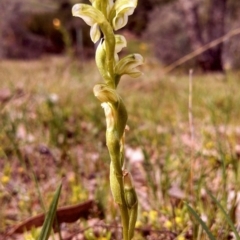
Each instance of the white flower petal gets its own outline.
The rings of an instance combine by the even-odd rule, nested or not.
[[[115,10],[116,8],[117,13],[118,13],[125,9],[133,7],[134,8],[136,8],[137,4],[137,0],[116,0],[114,6]]]
[[[89,5],[85,4],[75,4],[72,9],[72,12],[73,16],[79,17],[83,19],[89,26],[93,26],[96,23],[101,23],[105,21],[106,20],[104,16],[100,11]]]
[[[119,61],[119,57],[117,53],[115,51],[114,55],[114,59],[116,63],[117,62]]]
[[[123,27],[127,24],[129,14],[130,15],[132,15],[137,5],[137,0],[117,0],[114,5],[114,6],[116,13],[115,18],[114,16],[113,21],[112,23],[115,30],[117,30]]]
[[[116,31],[120,29],[126,25],[128,20],[128,15],[126,14],[120,14],[116,16],[113,20],[114,31],[115,29]]]
[[[93,24],[93,25],[90,30],[90,34],[91,40],[95,43],[100,39],[101,35],[100,29],[98,24],[97,23]]]
[[[123,48],[127,46],[127,42],[124,36],[120,35],[115,35],[115,53],[119,53],[122,49]]]

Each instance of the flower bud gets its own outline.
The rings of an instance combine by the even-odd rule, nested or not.
[[[130,209],[134,207],[137,203],[138,202],[136,193],[132,183],[132,181],[130,173],[129,174],[128,172],[124,174],[124,188],[125,200],[128,208]]]

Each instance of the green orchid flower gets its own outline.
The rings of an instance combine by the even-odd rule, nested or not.
[[[126,74],[134,78],[138,77],[142,75],[142,74],[143,73],[136,69],[136,67],[143,64],[144,63],[143,58],[140,54],[131,54],[123,58],[116,64],[115,68],[115,72],[116,74],[121,76],[125,74]]]
[[[96,55],[95,58],[97,66],[101,75],[108,85],[110,86],[112,85],[111,81],[112,82],[111,76],[107,69],[106,68],[107,61],[106,60],[106,44],[103,38],[99,43],[96,51]],[[122,50],[123,47],[126,47],[127,43],[125,37],[121,35],[114,35],[115,39],[115,44],[114,57],[115,63],[119,61],[118,53]],[[116,86],[111,86],[114,87]]]
[[[125,47],[127,46],[127,42],[124,36],[122,35],[115,34],[114,36],[115,38],[115,46],[114,57],[116,62],[119,61],[118,53]],[[98,58],[98,55],[102,55],[103,54],[102,52],[103,50],[106,51],[106,47],[104,39],[99,43],[98,48],[98,50],[96,50],[102,53],[98,53],[97,51],[96,55]],[[99,49],[102,48],[101,50]]]
[[[92,6],[85,4],[75,4],[72,9],[72,12],[73,16],[79,17],[83,19],[86,23],[88,25],[91,27],[90,32],[90,36],[92,41],[95,43],[100,39],[101,35],[101,33],[99,25],[106,21],[107,21],[103,13],[97,9]]]
[[[113,89],[105,84],[101,83],[103,84],[96,84],[93,89],[94,95],[98,98],[101,103],[108,103],[109,106],[107,107],[108,111],[112,111],[111,116],[113,116],[114,127],[117,135],[118,135],[118,141],[120,141],[124,133],[128,117],[128,115],[124,104],[121,97],[119,95],[115,89]],[[106,114],[106,105],[103,105],[104,109]],[[107,126],[107,130],[109,130],[108,128]],[[109,116],[108,114],[106,117]]]
[[[119,60],[118,54],[123,48],[127,46],[127,42],[124,36],[122,35],[115,35],[115,48],[114,57],[116,62],[120,61]]]
[[[115,15],[112,20],[112,25],[114,29],[114,30],[118,30],[125,26],[127,23],[129,14],[130,15],[132,15],[137,5],[137,0],[116,0],[116,1],[114,4],[113,8],[115,12]]]

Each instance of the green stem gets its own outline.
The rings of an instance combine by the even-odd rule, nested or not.
[[[122,225],[123,231],[123,240],[131,240],[128,237],[128,227],[129,223],[128,214],[128,209],[126,209],[126,206],[120,205],[119,205],[121,216]]]
[[[106,45],[105,43],[106,49],[106,53],[107,59],[106,63],[107,67],[106,67],[110,75],[114,88],[116,88],[114,78],[114,60],[115,42],[115,38],[113,30],[109,22],[105,21],[103,23],[99,24],[102,31],[105,37]]]
[[[129,233],[129,217],[128,210],[125,199],[124,195],[124,191],[123,180],[122,178],[119,182],[121,192],[122,204],[121,206],[119,203],[120,214],[121,212],[121,218],[123,230],[123,240],[130,240],[128,236],[129,236],[128,231]]]
[[[128,232],[129,240],[131,240],[134,235],[134,231],[137,218],[138,212],[138,203],[136,203],[134,207],[130,209],[129,214],[129,227]]]
[[[110,167],[110,184],[112,193],[114,200],[119,206],[120,211],[121,215],[121,219],[123,228],[123,239],[126,240],[130,240],[128,239],[129,223],[129,217],[128,210],[125,198],[124,192],[124,188],[122,170],[118,175],[114,169],[114,167],[112,162],[111,160]],[[111,154],[109,152],[110,156],[111,158]]]

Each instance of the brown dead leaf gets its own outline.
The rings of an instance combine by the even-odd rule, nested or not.
[[[94,205],[96,205],[94,201],[93,200],[89,200],[89,201],[79,204],[76,205],[63,207],[58,209],[56,215],[58,224],[65,223],[72,223],[76,221],[80,218],[84,218],[86,219],[89,215]],[[7,236],[10,236],[17,233],[22,233],[29,230],[34,227],[39,227],[43,225],[45,215],[42,213],[28,219],[18,225],[13,227],[7,234]]]

